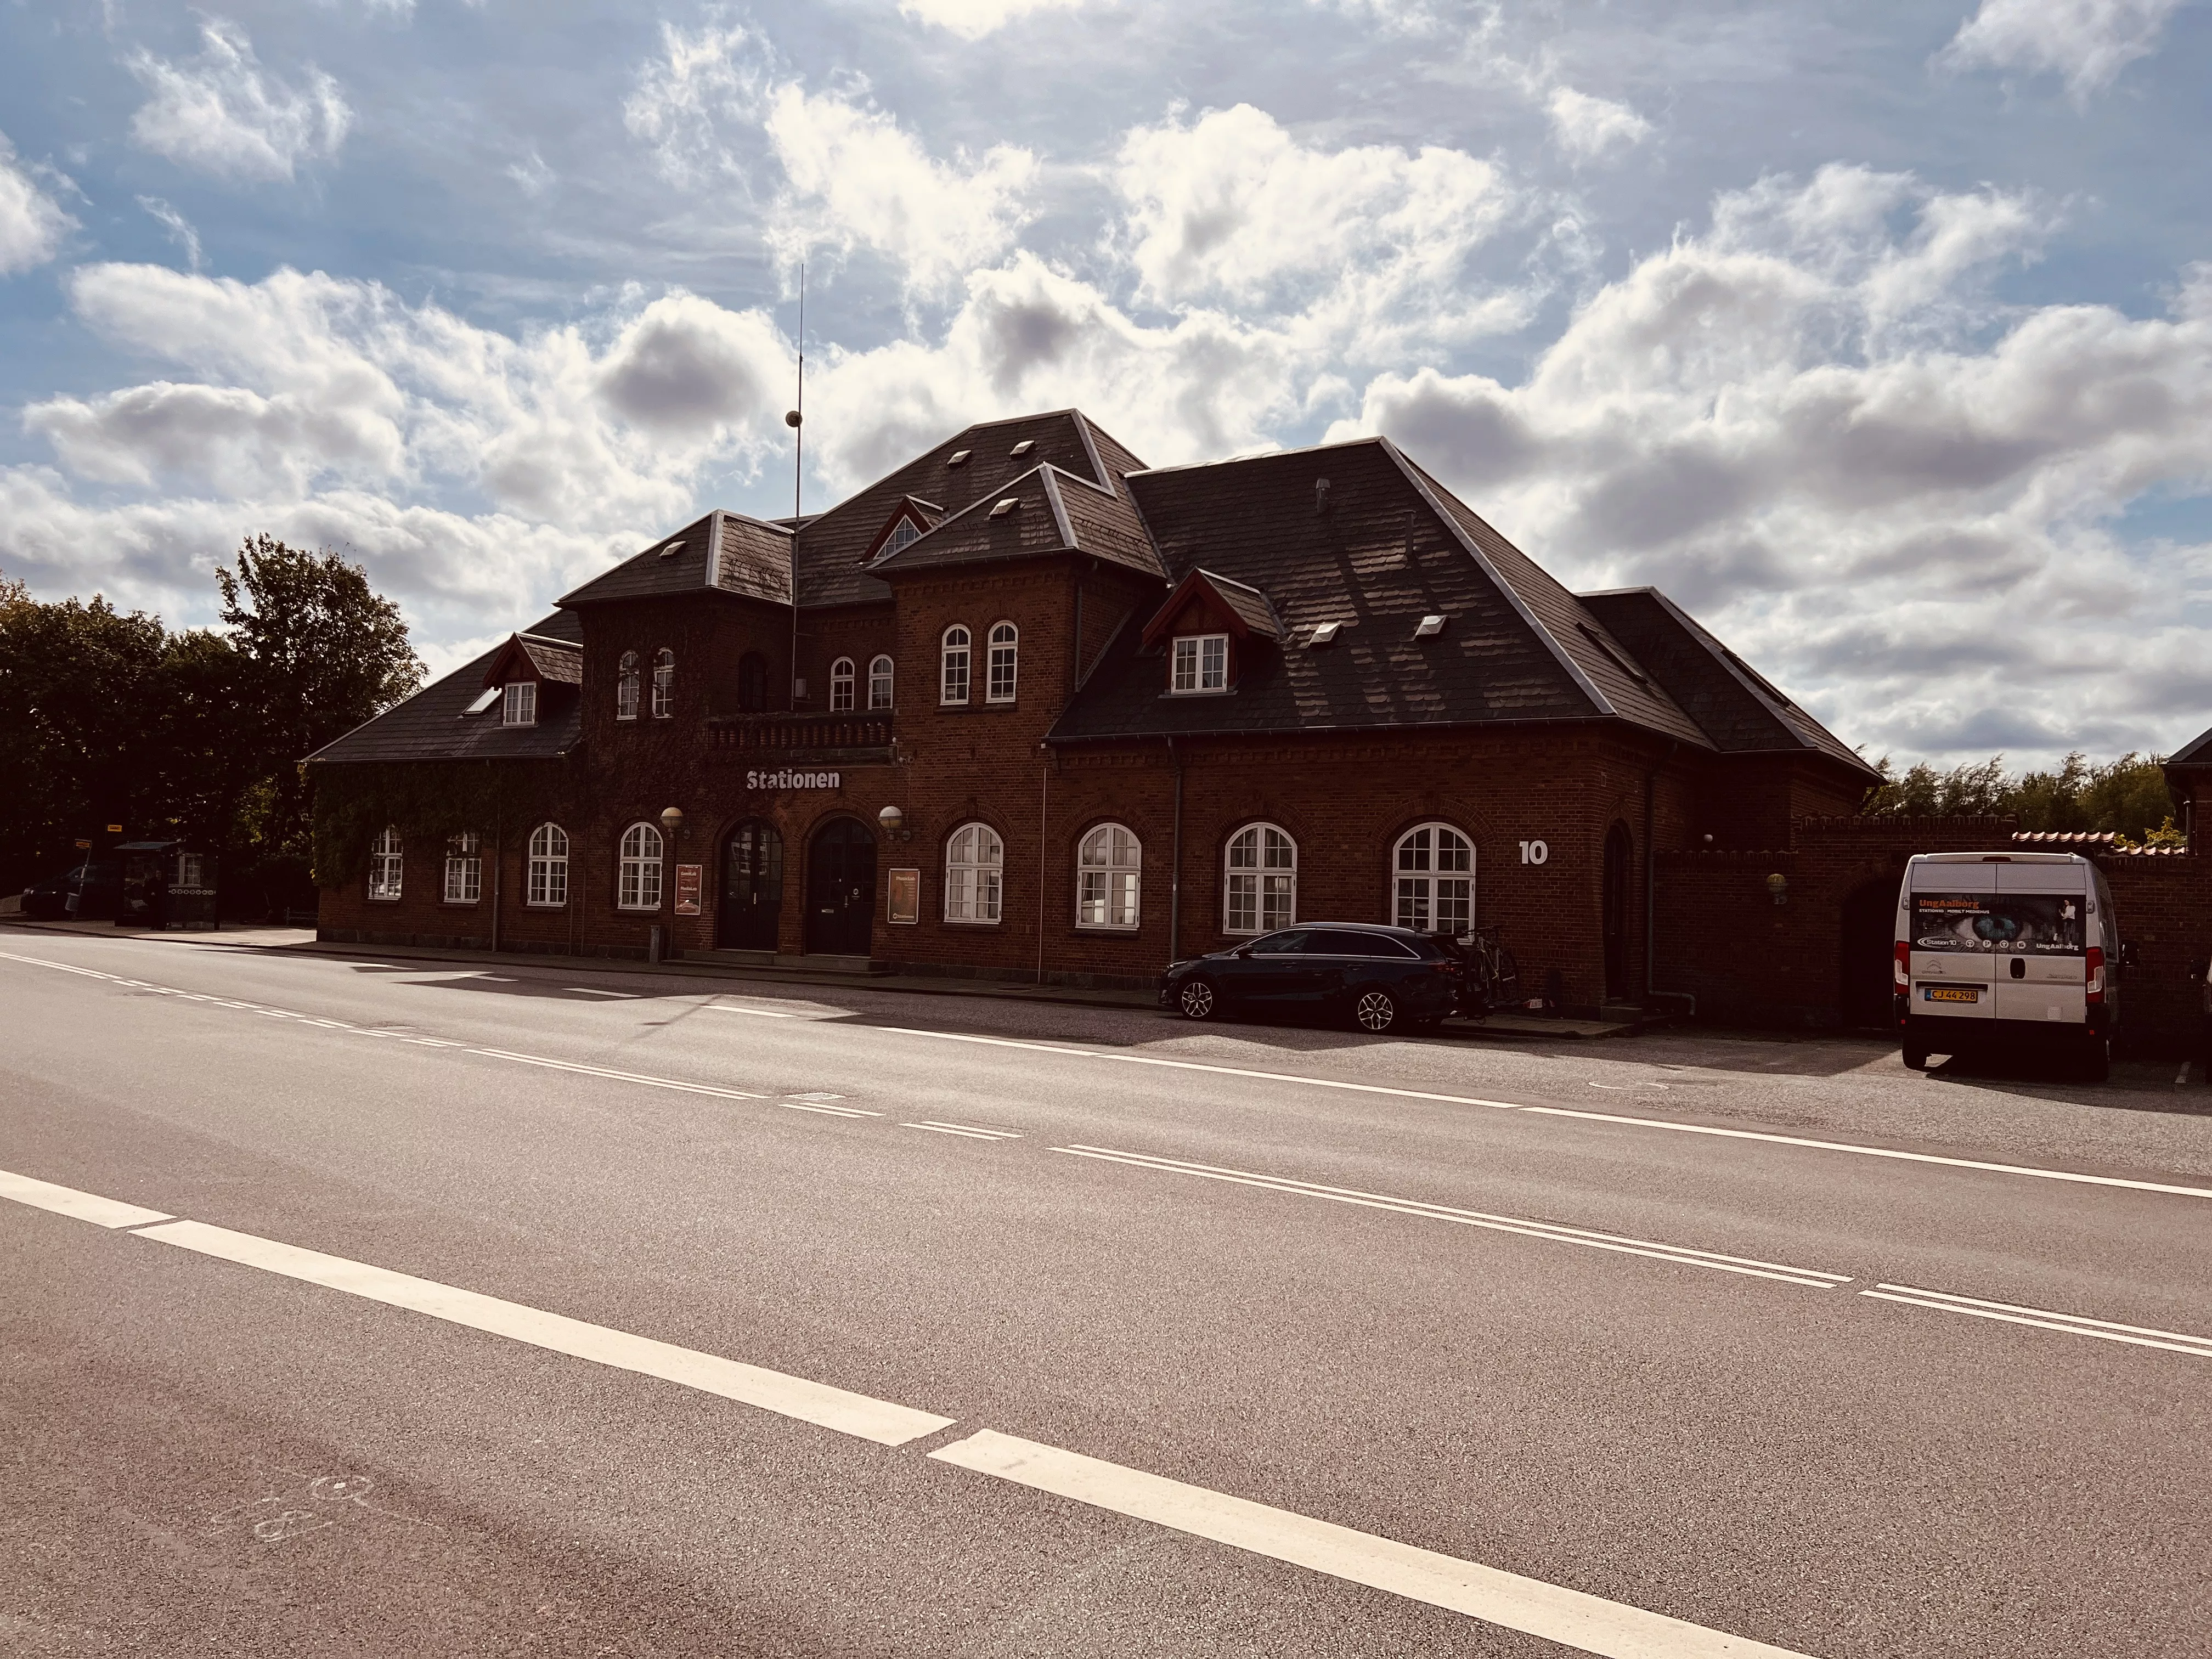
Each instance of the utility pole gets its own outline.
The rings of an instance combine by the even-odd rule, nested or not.
[[[797,713],[799,702],[799,571],[796,554],[802,511],[803,487],[804,321],[805,268],[802,261],[799,268],[799,306],[797,335],[797,405],[786,414],[786,422],[794,434],[794,500],[788,577],[791,614],[790,649],[787,681],[787,707]]]

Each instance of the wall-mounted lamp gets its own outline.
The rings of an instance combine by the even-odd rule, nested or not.
[[[679,841],[686,816],[680,808],[671,806],[659,813],[659,822],[668,841],[672,844]]]
[[[904,830],[905,817],[902,810],[895,805],[887,805],[879,811],[878,817],[878,823],[888,838],[900,842],[910,839],[910,833]]]
[[[1786,905],[1788,884],[1786,876],[1779,872],[1768,874],[1765,879],[1765,884],[1775,905],[1778,907]]]

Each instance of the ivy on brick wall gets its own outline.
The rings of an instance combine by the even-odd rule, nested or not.
[[[405,846],[439,848],[450,836],[473,830],[490,843],[495,834],[512,844],[516,836],[547,818],[574,826],[585,817],[576,802],[577,774],[561,762],[533,764],[504,761],[495,763],[470,762],[324,764],[308,769],[313,795],[313,874],[317,885],[327,888],[365,878],[371,843],[386,826],[397,827]]]

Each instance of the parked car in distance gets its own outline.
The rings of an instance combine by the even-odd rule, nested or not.
[[[1450,941],[1404,928],[1374,924],[1315,922],[1277,931],[1218,952],[1174,963],[1162,975],[1160,1005],[1194,1021],[1240,1013],[1348,1024],[1372,1034],[1431,1028],[1457,1008],[1466,968],[1462,954]]]
[[[22,914],[36,919],[112,919],[119,911],[123,890],[121,866],[108,861],[88,861],[60,874],[31,884],[22,891]]]
[[[1893,998],[1904,1061],[1910,1068],[1925,1068],[1931,1053],[1974,1055],[2044,1051],[2070,1060],[2091,1080],[2105,1081],[2120,1022],[2120,973],[2130,954],[2121,944],[2110,888],[2097,866],[2079,855],[2042,854],[1935,854],[1911,857],[1900,887],[1894,940]]]

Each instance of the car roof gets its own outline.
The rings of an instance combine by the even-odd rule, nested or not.
[[[1403,939],[1434,939],[1439,936],[1388,924],[1314,920],[1293,924],[1291,927],[1275,931],[1322,927],[1371,933]]]

